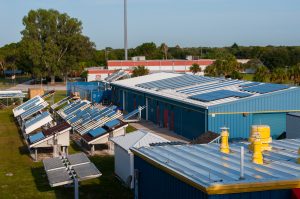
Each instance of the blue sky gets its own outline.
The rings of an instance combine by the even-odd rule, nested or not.
[[[194,46],[228,46],[236,42],[240,45],[300,45],[300,0],[128,0],[128,20],[129,46],[134,47],[146,41],[153,41],[158,44],[165,42],[170,46],[174,46],[177,44],[183,47]],[[1,5],[0,20],[1,27],[0,32],[0,46],[11,42],[15,42],[21,39],[20,31],[23,29],[22,22],[23,16],[27,14],[29,10],[41,8],[52,8],[69,14],[70,16],[78,18],[83,22],[83,32],[95,42],[98,49],[108,46],[115,48],[123,48],[123,0],[0,0]]]

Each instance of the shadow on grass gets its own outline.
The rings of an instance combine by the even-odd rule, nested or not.
[[[49,192],[54,192],[54,193],[56,197],[54,198],[60,198],[64,199],[69,198],[74,198],[73,191],[73,187],[64,187],[66,186],[54,187],[54,188],[50,186],[48,181],[46,173],[44,169],[44,167],[34,167],[36,168],[31,168],[31,172],[36,186],[37,190],[42,193]]]
[[[35,184],[38,191],[43,192],[51,191],[52,189],[49,184],[48,181],[47,176],[43,167],[33,167],[32,169],[31,167],[31,172],[34,179]]]

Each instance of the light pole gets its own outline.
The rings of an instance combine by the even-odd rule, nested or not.
[[[125,60],[128,60],[128,47],[127,32],[127,0],[124,0],[124,44],[125,56]]]

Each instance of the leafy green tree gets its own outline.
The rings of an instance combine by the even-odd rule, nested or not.
[[[240,64],[239,64],[236,59],[233,55],[229,55],[222,59],[217,59],[213,64],[206,67],[205,72],[206,75],[211,76],[220,77],[218,76],[230,77],[231,73],[234,71],[239,71],[241,68]]]
[[[201,68],[200,68],[199,64],[195,63],[189,68],[192,73],[195,74],[201,72]]]
[[[235,70],[231,72],[230,77],[230,78],[235,79],[242,79],[243,78],[242,74],[238,71]]]
[[[255,81],[262,82],[266,82],[268,80],[269,74],[269,69],[265,66],[259,66],[257,69],[255,74],[254,75],[253,80]]]
[[[147,59],[157,59],[159,58],[159,54],[160,54],[158,49],[157,48],[155,43],[151,42],[147,43],[144,43],[141,45],[137,47],[136,46],[136,51],[137,55],[146,56]]]
[[[90,41],[88,37],[82,35],[82,23],[75,18],[72,18],[66,14],[62,14],[55,10],[37,9],[39,10],[31,10],[23,19],[23,24],[26,28],[21,32],[23,36],[21,43],[23,52],[31,63],[32,67],[31,71],[37,76],[42,77],[47,76],[51,76],[51,83],[55,82],[55,76],[59,76],[63,75],[66,78],[71,71],[79,69],[79,62],[87,58],[94,50],[94,44]]]
[[[134,68],[132,73],[132,77],[135,77],[147,75],[149,74],[149,69],[145,68],[145,66],[138,66]]]

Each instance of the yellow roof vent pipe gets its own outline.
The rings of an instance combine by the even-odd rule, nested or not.
[[[249,146],[249,150],[252,151],[253,151],[253,144],[256,138],[257,137],[255,137],[257,133],[259,134],[262,145],[262,151],[267,150],[269,151],[273,148],[270,145],[270,144],[272,141],[270,129],[271,128],[267,125],[252,125],[251,128],[251,133],[249,139],[250,144]]]
[[[221,130],[221,139],[220,152],[228,154],[230,151],[228,139],[229,139],[229,134],[228,129],[230,129],[226,127],[222,127]]]
[[[253,142],[253,151],[252,162],[256,164],[263,164],[263,157],[262,153],[263,149],[263,145],[261,140],[260,135],[261,134],[257,133],[255,135],[254,133],[255,140]]]

